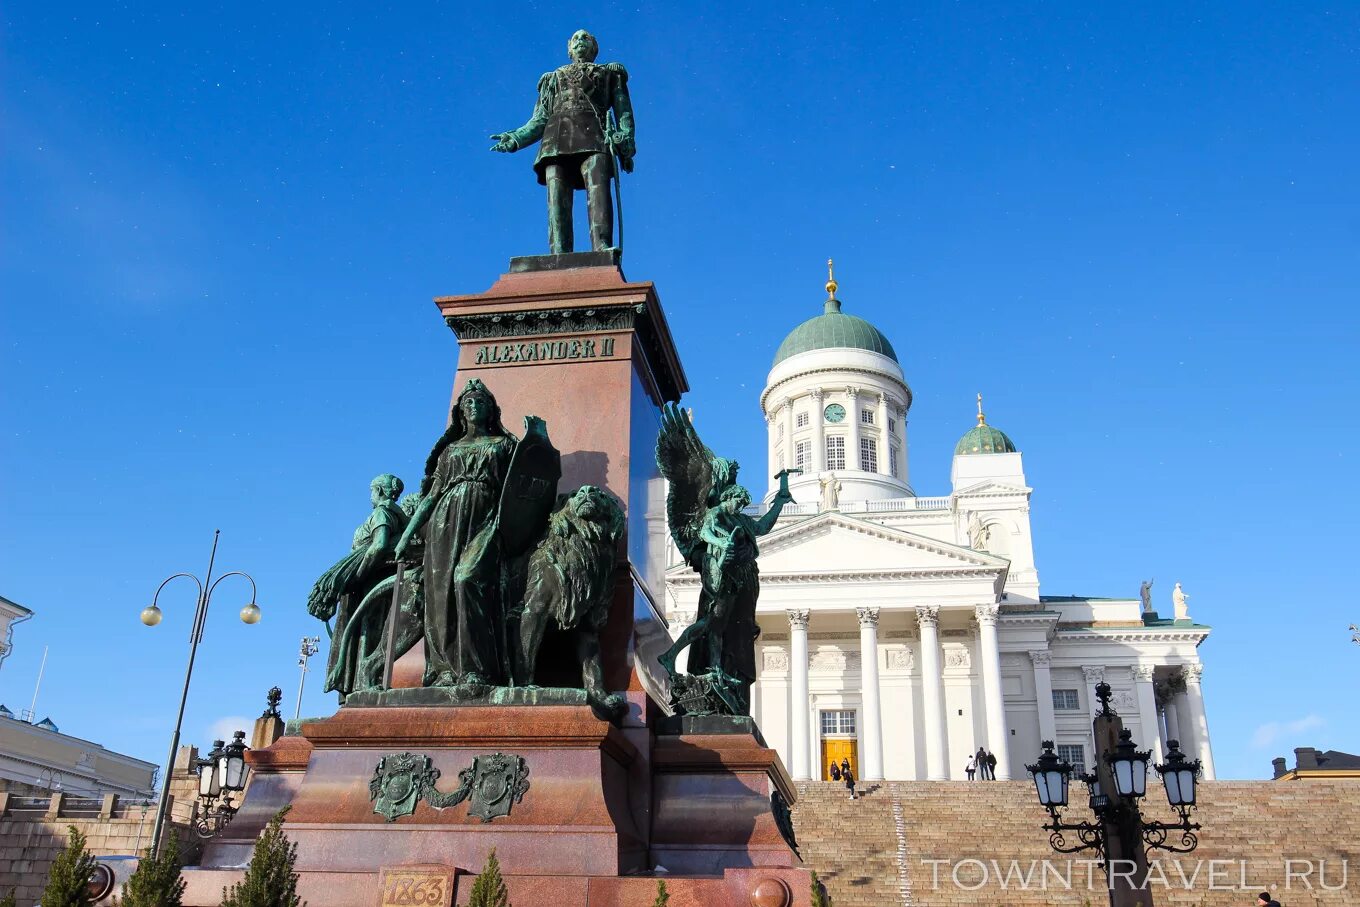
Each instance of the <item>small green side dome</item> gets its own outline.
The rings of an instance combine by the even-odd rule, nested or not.
[[[977,416],[978,424],[964,435],[956,445],[955,455],[1009,453],[1017,452],[1015,445],[1004,432],[986,423],[982,407],[982,396],[978,393],[977,400],[978,411]]]
[[[973,428],[962,437],[956,446],[955,455],[974,454],[1009,453],[1017,452],[1017,448],[1005,433],[991,426],[983,424]]]
[[[840,301],[832,297],[826,301],[824,313],[802,323],[789,333],[777,349],[773,362],[774,366],[797,354],[814,350],[840,348],[861,349],[878,353],[898,362],[896,354],[890,342],[877,328],[862,318],[842,313]]]

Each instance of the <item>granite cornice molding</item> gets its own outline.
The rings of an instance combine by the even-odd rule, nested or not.
[[[904,411],[909,409],[913,399],[913,395],[909,385],[903,379],[884,370],[867,368],[862,366],[837,366],[809,369],[795,373],[765,388],[758,401],[764,411],[767,407],[767,401],[779,391],[789,385],[803,381],[811,376],[833,374],[842,375],[846,374],[861,375],[880,379],[888,383],[902,388],[905,393],[901,396],[888,396],[889,403],[901,407]],[[828,383],[824,386],[833,389],[846,386],[838,381]],[[810,394],[811,390],[798,392],[798,396]]]
[[[445,322],[460,340],[479,340],[589,332],[604,332],[630,330],[638,326],[647,310],[645,304],[619,304],[580,309],[555,307],[512,312],[494,312],[445,315]]]

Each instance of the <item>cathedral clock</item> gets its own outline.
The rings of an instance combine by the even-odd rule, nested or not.
[[[824,415],[827,422],[834,423],[839,423],[845,418],[846,412],[843,406],[836,403],[832,403],[825,408]]]

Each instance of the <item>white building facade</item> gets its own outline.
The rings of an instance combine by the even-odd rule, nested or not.
[[[917,497],[909,482],[906,423],[913,396],[889,340],[868,322],[842,312],[832,279],[822,314],[798,326],[781,344],[760,400],[768,428],[770,475],[788,467],[805,470],[789,483],[798,503],[785,508],[772,532],[761,539],[756,686],[751,709],[769,745],[776,748],[796,780],[823,778],[829,761],[849,758],[863,781],[964,779],[968,757],[983,748],[996,756],[998,779],[1024,777],[1043,740],[1053,740],[1074,766],[1092,765],[1093,686],[1103,680],[1114,688],[1113,704],[1138,742],[1160,759],[1170,738],[1204,762],[1206,778],[1215,777],[1197,651],[1210,629],[1191,620],[1179,591],[1175,616],[1164,620],[1138,600],[1041,596],[1022,455],[1004,433],[986,423],[979,400],[978,424],[961,439],[955,451],[949,495]],[[673,553],[667,576],[667,612],[673,636],[695,619],[700,579]]]

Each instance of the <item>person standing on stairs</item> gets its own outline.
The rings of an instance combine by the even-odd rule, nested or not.
[[[975,753],[976,764],[979,780],[988,780],[987,769],[987,752],[980,746],[976,754]]]
[[[856,799],[855,784],[855,779],[852,771],[847,761],[843,761],[841,773],[845,784],[849,792],[849,797],[852,801]]]
[[[995,771],[997,760],[995,754],[989,751],[986,756],[987,764],[987,772],[989,780],[993,781],[997,780]]]
[[[976,764],[976,757],[970,756],[965,768],[967,779],[970,782],[975,780]]]

